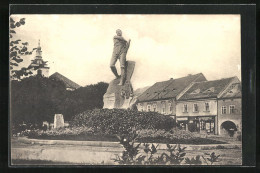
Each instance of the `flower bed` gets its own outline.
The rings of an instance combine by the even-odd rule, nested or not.
[[[58,140],[65,140],[86,141],[105,141],[116,142],[118,141],[117,134],[106,134],[98,133],[94,132],[91,128],[83,127],[69,127],[71,128],[47,130],[49,131],[38,130],[32,131],[27,134],[29,138],[39,139]],[[224,142],[208,139],[195,137],[191,132],[181,130],[173,129],[169,131],[161,130],[144,129],[136,131],[138,135],[137,142],[146,143],[167,143],[190,144],[223,144]]]
[[[84,126],[92,128],[94,132],[97,132],[105,134],[118,134],[127,133],[133,129],[139,130],[144,129],[154,129],[169,130],[176,126],[175,121],[171,117],[167,116],[154,112],[140,112],[131,110],[115,109],[95,109],[93,110],[89,110],[77,115],[73,117],[71,124],[78,127]]]
[[[168,143],[191,144],[219,144],[224,143],[218,141],[196,137],[193,133],[177,129],[175,123],[173,119],[167,116],[154,112],[140,112],[131,110],[113,109],[95,109],[86,111],[73,117],[72,121],[70,122],[71,126],[66,128],[58,129],[54,129],[45,131],[41,130],[36,130],[28,132],[27,136],[30,138],[41,139],[63,140],[98,141],[118,141],[117,136],[120,135],[127,135],[133,131],[133,130],[137,132],[138,136],[137,141],[139,142],[154,143]]]

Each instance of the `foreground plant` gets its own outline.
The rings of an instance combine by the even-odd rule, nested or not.
[[[203,155],[202,157],[206,163],[208,165],[209,165],[208,160],[210,163],[210,165],[213,165],[215,162],[219,162],[219,159],[217,159],[221,156],[220,155],[216,155],[215,152],[210,153],[212,154],[206,153],[203,154],[209,157],[207,158],[206,159]]]
[[[185,163],[189,165],[201,165],[202,163],[202,161],[200,159],[200,155],[195,156],[197,157],[189,158],[185,158]]]
[[[150,165],[178,165],[182,164],[195,165],[201,165],[202,163],[201,159],[200,158],[202,157],[207,165],[211,164],[212,166],[215,162],[219,162],[218,157],[219,159],[220,155],[216,155],[215,152],[210,153],[212,154],[204,153],[204,154],[209,157],[206,157],[198,155],[192,158],[184,157],[186,156],[186,152],[185,151],[186,147],[181,147],[181,145],[179,144],[173,145],[167,144],[167,149],[168,153],[163,152],[162,154],[158,154],[157,151],[159,144],[158,145],[143,143],[144,148],[143,150],[144,154],[140,153],[140,149],[141,143],[135,145],[135,140],[138,136],[136,132],[134,130],[132,134],[119,136],[118,137],[125,150],[123,152],[121,156],[117,155],[115,159],[112,159],[119,164],[128,164],[133,165],[137,164]]]
[[[139,147],[141,143],[140,143],[135,146],[134,147],[135,141],[136,137],[137,139],[137,135],[135,132],[131,134],[133,135],[126,135],[118,136],[120,143],[121,144],[122,144],[125,150],[123,151],[122,156],[116,155],[116,158],[112,160],[120,164],[131,164],[129,165],[136,164],[142,164],[142,160],[146,157],[141,155],[137,156],[139,152]]]

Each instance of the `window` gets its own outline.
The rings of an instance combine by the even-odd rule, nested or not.
[[[143,106],[141,104],[140,109],[143,113]]]
[[[216,90],[214,89],[216,88],[213,87],[209,88],[202,93],[205,93],[214,92]]]
[[[235,88],[236,84],[232,84],[230,87],[230,89],[231,89]]]
[[[205,111],[207,111],[208,113],[209,109],[209,103],[205,103]]]
[[[166,111],[166,102],[164,101],[161,102],[162,108],[162,114],[165,114],[166,113],[165,109]]]
[[[188,111],[188,109],[187,104],[184,104],[183,107],[183,112],[187,113]]]
[[[153,105],[153,111],[156,112],[156,111],[157,106],[155,102]]]
[[[147,111],[150,112],[151,110],[151,105],[147,105]]]
[[[163,106],[162,111],[162,113],[165,114],[165,108]]]
[[[195,104],[193,106],[193,112],[198,112],[198,106],[199,105]]]
[[[205,125],[205,121],[203,120],[201,120],[200,123],[200,130],[205,130],[206,129]]]
[[[230,114],[234,114],[235,112],[235,106],[234,105],[230,105],[229,108],[229,112]]]
[[[172,111],[173,107],[172,109],[172,103],[169,103],[169,111],[172,112],[173,110]]]
[[[222,114],[226,114],[226,106],[222,106],[221,110]]]
[[[195,90],[190,94],[196,94],[200,93],[200,89],[197,89]]]
[[[173,110],[173,108],[171,104],[169,108],[170,112],[174,111]]]

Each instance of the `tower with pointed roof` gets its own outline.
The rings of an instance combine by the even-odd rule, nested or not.
[[[48,67],[47,62],[48,61],[44,61],[42,57],[42,52],[40,44],[40,40],[39,39],[38,46],[36,49],[36,55],[29,66],[28,69],[31,71],[32,75],[42,75],[44,77],[49,77],[49,71],[50,67]]]

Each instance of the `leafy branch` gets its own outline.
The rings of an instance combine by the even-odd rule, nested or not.
[[[29,51],[28,48],[29,43],[27,42],[22,42],[21,39],[12,40],[14,39],[13,34],[16,34],[15,28],[19,27],[25,24],[25,18],[22,18],[18,21],[17,22],[13,20],[14,19],[10,17],[10,28],[9,35],[10,39],[9,48],[10,69],[10,76],[12,80],[16,79],[20,79],[23,75],[27,76],[33,73],[29,71],[28,70],[28,69],[24,67],[19,70],[15,70],[14,66],[15,67],[19,67],[19,63],[23,62],[23,60],[22,56],[27,55],[31,55],[32,53],[36,48],[32,49],[34,50]]]

